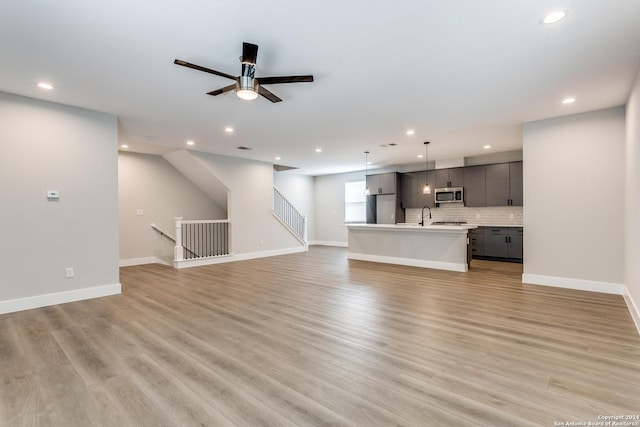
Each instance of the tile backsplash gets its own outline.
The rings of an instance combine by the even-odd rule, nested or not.
[[[523,225],[523,206],[489,207],[465,207],[459,204],[452,204],[443,204],[436,208],[431,208],[432,217],[431,221],[464,221],[470,224],[485,225]],[[409,208],[405,210],[405,221],[408,223],[420,223],[421,209],[415,209]],[[425,221],[429,222],[428,215],[428,210],[425,209]]]

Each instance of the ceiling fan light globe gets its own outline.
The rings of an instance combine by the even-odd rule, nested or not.
[[[240,89],[236,91],[237,96],[242,99],[245,100],[253,100],[257,98],[259,94],[255,91],[251,89]]]

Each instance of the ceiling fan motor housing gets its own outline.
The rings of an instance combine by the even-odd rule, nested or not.
[[[255,79],[255,64],[247,63],[242,63],[242,71],[239,77],[239,89],[241,90],[258,91],[258,85]]]

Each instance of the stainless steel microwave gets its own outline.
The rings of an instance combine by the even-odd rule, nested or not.
[[[463,187],[452,187],[448,188],[435,188],[435,203],[464,203],[464,191]]]

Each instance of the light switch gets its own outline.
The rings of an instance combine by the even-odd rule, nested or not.
[[[138,209],[136,212],[136,215],[141,216],[142,216],[144,212],[143,211],[142,209]]]

